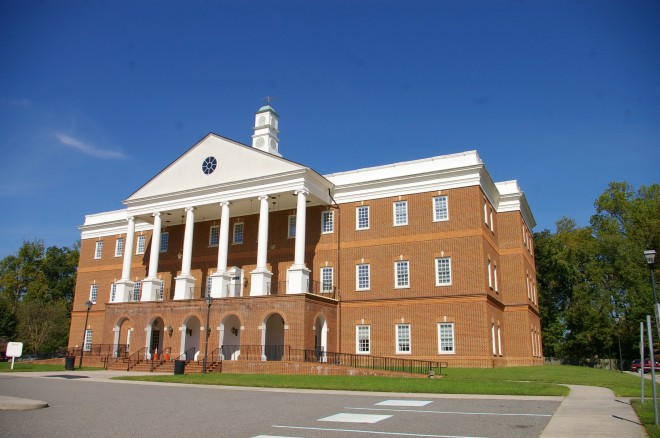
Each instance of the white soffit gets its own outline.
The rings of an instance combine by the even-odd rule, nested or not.
[[[499,182],[495,184],[500,194],[499,203],[497,207],[497,212],[503,212],[520,211],[521,215],[527,226],[531,230],[536,226],[536,222],[523,191],[519,187],[517,180],[508,180],[510,181]]]

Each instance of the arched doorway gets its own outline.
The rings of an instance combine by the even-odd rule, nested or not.
[[[132,322],[127,318],[120,318],[117,322],[114,329],[113,352],[113,357],[127,357],[130,346],[130,338],[132,331]]]
[[[146,335],[147,358],[150,359],[155,358],[154,353],[162,353],[163,349],[163,345],[164,325],[162,318],[157,317],[148,324],[146,332],[147,336]]]
[[[237,315],[230,315],[223,319],[221,326],[220,333],[221,356],[223,360],[237,360],[240,355],[240,328],[241,326],[240,321]]]
[[[327,330],[328,332],[327,322],[323,314],[316,317],[314,328],[315,328],[315,356],[317,361],[322,362],[327,362]]]
[[[262,337],[263,341],[263,346],[262,359],[272,361],[281,360],[284,354],[284,318],[278,313],[274,313],[265,318],[263,325],[264,329]]]
[[[187,361],[194,360],[199,353],[200,339],[200,329],[201,325],[199,320],[196,316],[191,316],[185,320],[182,327],[181,353],[186,355],[182,357]]]

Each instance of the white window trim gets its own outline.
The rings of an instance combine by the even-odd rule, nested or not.
[[[242,222],[237,222],[233,224],[232,244],[243,244],[244,242],[244,236],[245,230],[244,223]],[[237,235],[237,228],[239,228],[239,227],[242,229],[241,234],[241,240],[239,241],[236,239]]]
[[[436,196],[432,198],[433,217],[433,221],[435,222],[439,222],[448,221],[449,219],[448,198],[445,194],[440,196]],[[437,214],[436,201],[441,199],[444,198],[445,202],[445,207],[446,217],[444,218],[438,218]]]
[[[91,348],[93,344],[92,342],[93,340],[93,330],[91,329],[85,329],[85,333],[83,345],[83,350],[86,351],[91,351]]]
[[[169,246],[169,232],[162,232],[161,235],[161,239],[159,253],[164,253],[168,252]]]
[[[146,245],[146,236],[144,235],[139,235],[137,239],[136,250],[136,255],[144,254],[145,253]],[[140,241],[141,242],[143,243],[141,245]]]
[[[94,259],[98,259],[97,260],[102,258],[103,248],[103,240],[98,240],[100,241],[96,241],[95,248]]]
[[[89,299],[92,303],[96,304],[98,296],[98,284],[94,284],[90,285],[90,290]]]
[[[116,239],[115,252],[114,256],[117,257],[122,257],[124,252],[125,242],[124,238],[122,237]],[[121,241],[121,246],[120,244]]]
[[[370,264],[366,263],[356,264],[356,290],[359,291],[365,291],[370,290]],[[358,269],[362,266],[366,266],[367,268],[367,283],[368,283],[366,287],[360,287],[360,278],[359,273],[360,269]]]
[[[493,356],[497,356],[496,344],[496,340],[495,335],[496,337],[495,328],[495,324],[493,321],[491,324],[491,328],[492,348],[492,354]]]
[[[330,210],[327,210],[322,212],[321,223],[321,234],[329,234],[334,233],[334,211]],[[330,224],[329,226],[329,230],[325,230],[324,228],[325,224]]]
[[[498,323],[497,329],[498,347],[499,355],[500,357],[503,356],[502,350],[501,337],[501,327]]]
[[[364,355],[368,355],[371,354],[370,327],[370,325],[366,324],[358,324],[360,325],[356,325],[356,354]],[[365,351],[360,351],[360,337],[359,335],[361,326],[362,327],[366,327],[367,328],[367,332],[368,338],[367,336],[369,350]]]
[[[438,348],[438,353],[444,355],[453,355],[456,353],[455,330],[455,324],[452,322],[441,322],[437,324]],[[451,351],[442,351],[442,345],[441,328],[443,325],[447,325],[451,327]]]
[[[359,206],[357,207],[356,208],[356,230],[365,230],[370,229],[370,207],[368,206]],[[365,227],[360,227],[360,216],[359,212],[363,209],[365,209],[367,213],[366,218],[367,226]]]
[[[320,270],[320,274],[321,292],[330,292],[333,290],[334,284],[334,271],[333,267],[329,266],[325,266],[327,267],[321,267]],[[330,273],[330,288],[325,290],[324,285],[325,285],[324,278],[324,271],[329,271]]]
[[[134,283],[133,288],[130,292],[130,299],[129,301],[135,302],[139,302],[141,298],[141,292],[142,288],[140,287],[142,286],[141,282],[137,281],[135,282]],[[136,291],[138,295],[138,297],[136,300],[135,295],[136,297]]]
[[[451,286],[453,281],[451,261],[451,257],[439,257],[434,259],[434,266],[436,282],[436,286]],[[446,260],[444,259],[448,260],[449,266],[449,282],[443,283],[440,282],[438,265],[438,261],[441,260]]]
[[[209,229],[209,237],[208,246],[211,247],[218,247],[219,243],[219,235],[220,229],[219,225],[211,225]],[[213,232],[214,228],[216,230],[217,242],[213,244]]]
[[[411,337],[412,339],[411,330],[411,325],[406,323],[401,324],[396,324],[395,327],[396,352],[396,354],[408,355],[412,355],[412,346]],[[401,346],[399,342],[400,341],[399,334],[399,327],[404,327],[404,326],[408,328],[408,337],[407,339],[409,351],[402,351],[400,348]]]
[[[394,262],[394,289],[410,289],[410,264],[409,260],[399,260]],[[400,264],[404,264],[408,266],[406,271],[407,275],[407,283],[404,285],[400,285],[399,282],[398,271],[398,267]]]
[[[393,226],[404,226],[408,225],[408,202],[406,201],[396,201],[394,202],[393,203]],[[404,218],[406,220],[400,223],[397,223],[397,207],[398,205],[402,205],[404,209]]]
[[[497,266],[495,262],[493,265],[493,272],[494,288],[495,292],[499,292],[498,287],[497,268]]]
[[[291,239],[296,237],[296,216],[295,214],[293,215],[289,215],[287,221],[287,238]]]
[[[110,302],[115,302],[116,298],[116,291],[117,287],[116,283],[114,283],[111,285]]]
[[[491,261],[489,257],[487,264],[488,276],[488,287],[491,289],[493,289],[493,284],[491,268]]]

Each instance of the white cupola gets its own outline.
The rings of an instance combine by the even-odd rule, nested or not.
[[[281,157],[281,155],[278,151],[278,145],[279,141],[277,135],[279,131],[278,128],[278,120],[279,116],[269,104],[261,107],[255,114],[255,122],[253,139],[252,144],[253,148]]]

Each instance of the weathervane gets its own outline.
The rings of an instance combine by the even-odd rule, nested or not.
[[[267,96],[263,99],[265,101],[267,105],[270,105],[270,103],[278,99],[276,98],[278,97],[273,97],[269,95],[265,95]]]

